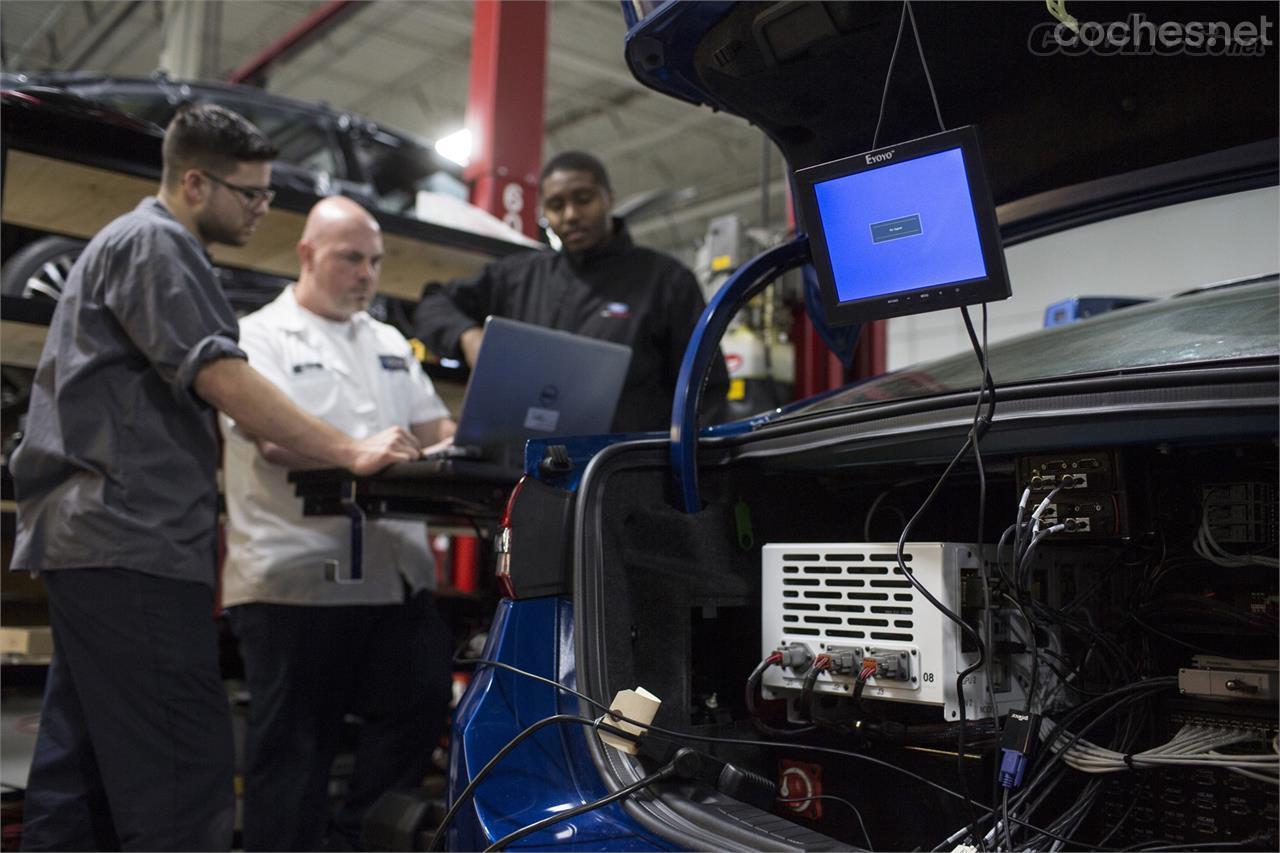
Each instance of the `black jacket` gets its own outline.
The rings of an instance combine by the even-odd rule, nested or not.
[[[414,314],[415,333],[430,349],[445,357],[462,358],[457,344],[463,331],[482,324],[487,315],[495,315],[631,346],[632,358],[613,424],[613,431],[665,430],[669,427],[674,390],[684,352],[705,303],[692,273],[672,257],[633,244],[623,224],[615,219],[614,235],[606,245],[582,254],[531,252],[506,257],[488,264],[479,275],[444,285],[428,284]],[[704,423],[714,419],[723,404],[729,381],[723,358],[715,358],[703,397]]]

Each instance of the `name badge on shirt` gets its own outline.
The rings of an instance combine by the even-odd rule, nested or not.
[[[406,359],[400,356],[390,355],[379,355],[379,360],[383,369],[389,371],[408,371],[408,364]]]
[[[292,372],[295,374],[300,374],[324,369],[323,363],[317,362],[308,362],[306,363],[300,363],[292,365]]]

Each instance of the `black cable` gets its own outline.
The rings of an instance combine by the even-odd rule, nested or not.
[[[1088,641],[1090,646],[1099,645],[1114,659],[1111,663],[1121,665],[1121,669],[1117,674],[1117,682],[1131,682],[1140,680],[1142,676],[1124,648],[1094,625],[1077,620],[1060,611],[1046,607],[1031,599],[1030,603],[1032,610],[1046,619],[1055,623]],[[1127,622],[1128,615],[1124,613],[1124,618]]]
[[[1009,804],[1009,789],[1005,788],[1003,792],[1002,801],[1003,823],[1003,831],[1007,850],[1012,853],[1014,846],[1010,827]]]
[[[658,739],[679,743],[691,741],[758,748],[762,747],[791,750],[802,750],[866,762],[897,773],[954,798],[965,799],[964,795],[925,777],[886,761],[856,752],[798,742],[782,742],[719,737],[678,731],[643,723],[611,710],[607,705],[559,683],[501,662],[484,659],[467,659],[456,663],[494,666],[557,688],[580,698],[588,704],[607,713],[615,721],[631,723]],[[1026,821],[1011,816],[1013,822],[1060,841],[1087,850],[1104,850],[1067,837],[1054,834]],[[976,803],[976,807],[992,815],[996,814],[996,809]],[[631,733],[623,732],[623,736],[632,737]],[[572,718],[579,722],[585,718]],[[464,790],[459,799],[469,791]]]
[[[960,726],[957,737],[957,774],[970,814],[971,831],[975,843],[980,843],[980,836],[976,830],[977,818],[965,775],[964,740],[966,713],[963,680],[983,666],[987,653],[986,646],[979,632],[946,606],[916,579],[905,563],[904,556],[905,545],[911,529],[935,499],[957,464],[977,444],[982,430],[978,425],[989,375],[985,357],[966,309],[961,309],[965,323],[975,347],[983,374],[976,402],[973,425],[962,447],[941,474],[931,491],[904,527],[897,544],[896,557],[899,570],[918,592],[963,632],[968,633],[978,649],[978,657],[975,663],[956,675],[956,692]],[[988,396],[989,418],[994,411],[994,393]],[[980,550],[977,559],[983,560]]]
[[[599,710],[606,711],[612,710],[608,705],[601,703],[585,694],[551,679],[531,673],[509,664],[499,661],[482,658],[455,658],[454,663],[460,665],[468,665],[487,666],[505,670],[521,676],[555,688],[563,692],[569,693]],[[613,715],[613,719],[632,722],[618,715]]]
[[[946,127],[941,115],[938,99],[925,57],[917,24],[909,2],[905,2],[906,11],[911,21],[913,33],[924,73],[929,89],[940,131],[945,131]]]
[[[1002,596],[1014,605],[1021,615],[1027,628],[1029,641],[1031,649],[1032,662],[1030,678],[1030,685],[1028,689],[1026,704],[1024,709],[1028,714],[1032,712],[1032,704],[1038,685],[1039,656],[1035,625],[1020,602],[1008,595]]]
[[[1033,535],[1024,553],[1020,559],[1016,571],[1016,575],[1020,580],[1025,577],[1026,581],[1024,589],[1030,591],[1031,571],[1031,556],[1038,545],[1048,536],[1055,532],[1052,525]]]
[[[1069,834],[1079,828],[1095,805],[1102,790],[1103,781],[1095,778],[1087,784],[1076,800],[1076,804],[1050,825],[1053,830]],[[1125,719],[1110,746],[1125,755],[1132,752],[1141,727],[1148,719],[1146,715],[1138,711],[1138,703],[1149,698],[1149,694],[1134,696],[1121,700],[1121,705],[1128,707]],[[1067,778],[1067,767],[1064,761],[1052,765],[1051,771],[1055,777],[1026,809],[1028,815],[1033,815],[1046,802],[1057,786]],[[1042,843],[1038,836],[1026,841],[1023,845],[1035,850]],[[1104,846],[1114,833],[1114,826],[1112,831],[1095,843],[1100,846]],[[1071,749],[1084,733],[1082,732],[1067,745],[1066,749]],[[1111,708],[1101,713],[1103,718],[1116,709]],[[1037,789],[1043,783],[1037,780],[1034,784]],[[1097,720],[1088,727],[1096,724]]]
[[[865,850],[872,851],[873,847],[860,810],[850,801],[837,796],[825,795],[814,795],[803,797],[786,798],[778,797],[776,801],[782,803],[807,803],[813,801],[832,801],[840,803],[851,810],[857,819],[867,845]]]
[[[805,726],[789,729],[782,729],[771,726],[758,719],[756,712],[755,693],[764,671],[773,662],[767,659],[760,662],[747,679],[745,691],[745,701],[749,716],[755,728],[765,734],[777,737],[788,737],[815,731],[817,727],[812,725]]]
[[[813,714],[812,707],[814,687],[816,686],[819,670],[815,663],[806,674],[802,683],[802,687],[800,704],[801,710],[810,721],[813,721]]]
[[[631,784],[597,800],[554,814],[514,831],[503,837],[485,849],[484,853],[503,850],[511,844],[548,826],[599,808],[626,797],[644,788],[671,777],[675,772],[675,763],[669,763],[661,769]]]
[[[995,390],[990,371],[987,349],[987,305],[983,303],[981,345],[979,342],[966,306],[962,306],[962,314],[969,337],[982,371],[982,384],[988,395],[988,412],[985,425],[980,428],[982,397],[980,392],[971,429],[974,436],[973,451],[979,483],[978,519],[975,542],[983,595],[983,613],[981,620],[984,642],[980,649],[980,656],[973,669],[982,668],[987,696],[990,702],[992,718],[996,721],[997,735],[999,728],[999,715],[991,670],[993,660],[992,645],[991,584],[985,556],[983,552],[987,487],[985,468],[980,448],[980,440],[983,433],[990,425],[995,405]],[[957,761],[959,772],[963,774],[964,730],[963,724],[957,738]],[[998,774],[992,774],[991,785],[992,803],[996,801],[999,784]],[[915,35],[923,66],[924,60],[917,30]],[[913,31],[917,28],[911,11]],[[998,562],[999,554],[998,548],[996,556]]]
[[[907,2],[904,3],[893,48],[887,69],[877,121],[873,135],[871,150],[875,150],[877,145],[887,99],[891,77],[896,60],[907,15]]]
[[[959,783],[970,814],[970,824],[975,843],[980,842],[980,837],[976,832],[975,804],[969,792],[964,770],[963,738],[966,715],[963,687],[963,680],[984,659],[986,649],[978,632],[936,598],[922,583],[917,580],[905,564],[904,555],[905,545],[911,529],[931,504],[957,464],[966,455],[974,440],[975,432],[971,430],[963,445],[947,466],[922,504],[904,527],[897,544],[896,551],[897,566],[903,575],[919,593],[946,617],[957,625],[960,630],[969,634],[979,650],[979,663],[957,676],[956,687],[960,728],[958,736],[957,761]],[[979,403],[983,393],[979,390]]]
[[[1057,723],[1057,728],[1041,745],[1039,756],[1047,754],[1051,757],[1038,763],[1033,761],[1033,771],[1024,785],[1018,802],[1025,800],[1050,770],[1063,762],[1063,756],[1094,727],[1113,713],[1134,703],[1150,698],[1142,692],[1154,692],[1177,685],[1177,676],[1169,676],[1125,685],[1102,696],[1081,704]],[[1055,750],[1051,746],[1082,716],[1098,704],[1117,695],[1126,693],[1131,694],[1111,703],[1096,718],[1066,741],[1061,749]]]
[[[966,325],[983,369],[983,387],[979,391],[977,408],[970,436],[961,451],[948,467],[930,495],[915,516],[905,525],[897,550],[898,565],[903,574],[926,599],[961,628],[972,635],[979,652],[977,662],[958,675],[956,685],[960,724],[957,739],[957,765],[959,781],[970,811],[972,833],[976,844],[982,844],[976,832],[976,820],[973,801],[969,794],[964,769],[964,738],[966,713],[963,691],[963,679],[984,666],[988,650],[981,637],[935,598],[910,574],[903,560],[904,545],[909,529],[928,505],[960,458],[972,445],[979,470],[980,488],[978,559],[982,562],[981,545],[982,506],[985,502],[985,474],[978,445],[981,432],[978,425],[984,388],[990,387],[988,425],[994,408],[994,391],[983,346],[979,347],[966,306],[962,311]],[[940,130],[946,131],[935,89],[928,68],[916,22],[908,0],[904,0],[903,9],[882,92],[882,97],[871,149],[877,148],[892,72],[896,61],[906,17],[910,17],[914,36]],[[984,304],[984,336],[985,332],[985,308]]]
[[[866,679],[859,677],[855,679],[855,683],[852,695],[852,700],[855,708],[858,712],[860,717],[866,715],[861,704],[861,700],[866,684]]]
[[[1060,680],[1062,687],[1073,691],[1083,696],[1092,697],[1106,696],[1106,692],[1093,691],[1082,688],[1070,682],[1072,673],[1066,673],[1056,666],[1050,661],[1046,659],[1045,664]],[[1078,668],[1075,672],[1079,672]]]
[[[997,573],[1010,589],[1017,589],[1009,575],[1004,572],[1003,565],[1003,552],[1010,533],[1014,532],[1019,525],[1016,523],[1006,528],[998,541],[995,552],[996,556],[995,562]],[[1015,536],[1014,549],[1016,553],[1017,547],[1016,538]]]
[[[1059,728],[1045,741],[1040,750],[1041,757],[1048,751],[1051,757],[1034,767],[1023,787],[1014,797],[1019,807],[1030,800],[1033,794],[1043,786],[1044,790],[1027,809],[1027,814],[1032,816],[1063,777],[1063,771],[1066,766],[1062,759],[1065,754],[1096,725],[1118,710],[1149,698],[1149,694],[1177,683],[1175,676],[1124,685],[1101,698],[1086,702],[1065,716],[1058,724]],[[1076,733],[1056,752],[1051,750],[1052,743],[1079,718],[1105,699],[1110,699],[1116,696],[1123,697],[1108,706],[1082,730]],[[1023,845],[1035,848],[1039,838],[1031,838]],[[1051,838],[1057,837],[1054,833],[1036,830],[1040,836]],[[1127,751],[1133,739],[1126,737],[1122,748]],[[1051,773],[1057,775],[1052,781],[1048,778]],[[1019,822],[1018,818],[1010,816],[1013,822]],[[1135,715],[1131,710],[1130,717],[1131,723]]]
[[[462,805],[469,801],[477,786],[500,761],[528,737],[549,725],[569,722],[593,726],[597,726],[597,721],[590,718],[575,715],[557,714],[542,719],[528,726],[509,741],[480,769],[454,801],[433,834],[426,849],[430,851],[439,850],[437,846],[444,836],[445,832]],[[598,726],[625,738],[634,739],[635,735],[607,725]],[[502,665],[510,670],[541,681],[550,681],[530,673],[526,673],[513,667]],[[470,659],[466,662],[478,662],[478,659]],[[558,685],[569,692],[576,692]]]
[[[1039,754],[1043,755],[1047,752],[1053,757],[1047,762],[1051,764],[1059,759],[1094,726],[1113,713],[1130,703],[1147,698],[1143,692],[1157,692],[1177,685],[1176,675],[1150,679],[1125,685],[1079,705],[1063,717],[1061,721],[1055,721],[1056,725],[1055,729],[1044,741]],[[1081,718],[1104,700],[1115,700],[1083,729],[1074,733],[1061,750],[1053,751],[1051,746]],[[1115,699],[1122,694],[1135,694],[1139,695],[1131,695]]]
[[[983,302],[983,336],[980,344],[966,306],[961,306],[961,312],[969,339],[977,357],[982,371],[981,386],[987,390],[989,395],[987,399],[988,408],[982,432],[993,421],[996,401],[995,394],[995,384],[990,372],[986,351],[987,323],[987,305]],[[981,404],[981,394],[980,394],[979,408]]]
[[[649,725],[647,733],[660,739],[681,742],[687,740],[751,747],[764,747],[793,750],[799,749],[822,754],[829,754],[844,758],[853,758],[891,770],[956,799],[965,800],[965,795],[920,775],[888,762],[860,753],[804,743],[787,743],[719,737],[672,731]],[[1046,836],[1081,849],[1092,850],[1104,850],[1108,849],[1086,844],[1076,839],[1055,834],[1019,818],[1011,817],[1011,821]],[[997,809],[975,802],[975,807],[991,815],[998,814]]]

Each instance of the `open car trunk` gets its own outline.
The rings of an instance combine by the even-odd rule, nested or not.
[[[703,511],[689,515],[674,509],[666,441],[617,444],[595,457],[580,483],[573,532],[578,687],[604,701],[621,689],[642,686],[664,700],[654,724],[700,735],[811,744],[856,751],[959,790],[955,707],[901,689],[889,699],[821,692],[806,706],[794,690],[782,691],[785,702],[756,697],[755,716],[777,730],[818,719],[817,729],[794,738],[763,737],[753,724],[743,688],[753,667],[784,640],[809,642],[814,653],[847,647],[921,653],[906,671],[914,678],[955,682],[957,664],[930,658],[958,640],[962,662],[975,659],[965,637],[893,570],[892,545],[963,443],[975,417],[975,393],[957,390],[887,402],[812,407],[742,436],[701,441]],[[1042,680],[1081,670],[1053,703],[1065,709],[1138,676],[1176,672],[1198,653],[1252,659],[1274,657],[1275,570],[1257,565],[1227,570],[1195,557],[1194,545],[1208,506],[1233,493],[1262,517],[1253,532],[1238,528],[1236,548],[1275,547],[1276,428],[1280,395],[1275,355],[1245,355],[1217,362],[1110,372],[999,387],[994,423],[981,442],[986,501],[972,454],[960,462],[910,532],[907,551],[916,543],[983,543],[993,583],[994,697],[1002,706],[1026,694],[1028,665],[990,550],[1017,516],[1019,496],[1036,479],[1086,470],[1079,490],[1060,492],[1053,509],[1083,523],[1040,544],[1030,568],[1032,583],[1047,608],[1069,608],[1069,616],[1040,624],[1059,658],[1038,666]],[[705,746],[719,757],[803,793],[800,783],[857,802],[876,850],[938,844],[938,827],[962,828],[970,819],[965,803],[870,762],[814,754],[797,746]],[[837,804],[801,804],[789,822],[703,787],[687,786],[627,800],[627,810],[655,833],[695,848],[824,849],[866,844],[856,818]],[[1237,840],[1275,826],[1274,788],[1240,777],[1230,785],[1247,815],[1225,825],[1182,823],[1159,836],[1187,842]],[[1150,699],[1147,737],[1159,744],[1190,718],[1230,722],[1257,710],[1186,698],[1171,690]],[[989,714],[975,713],[971,690],[964,781],[976,802],[990,805],[997,758]],[[1276,282],[1237,289],[1233,331],[1275,350]],[[1106,846],[1132,844],[1192,795],[1186,775],[1161,781],[1169,795],[1122,825]],[[1075,838],[1097,841],[1121,816],[1078,778],[1054,789],[1047,810],[1094,795],[1098,802]],[[952,607],[976,626],[983,604],[973,561],[949,580]],[[652,762],[594,747],[596,763],[612,787],[635,781]],[[783,561],[782,584],[765,570],[765,545],[800,543]],[[993,349],[993,375],[1015,374],[1016,346]],[[885,567],[867,583],[845,551]],[[1208,325],[1227,318],[1204,310],[1211,293],[1186,308]],[[929,387],[929,370],[884,380]],[[1090,340],[1088,323],[1069,333],[1081,348]],[[1153,784],[1122,773],[1106,785]],[[1134,663],[1103,661],[1115,649]],[[1049,486],[1034,490],[1033,508]],[[1090,653],[1094,635],[1106,640]]]

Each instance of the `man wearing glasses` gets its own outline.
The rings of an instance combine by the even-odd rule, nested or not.
[[[679,367],[693,330],[705,304],[693,274],[675,259],[633,243],[622,220],[612,217],[613,191],[603,164],[589,153],[571,151],[554,156],[542,169],[540,189],[543,214],[562,245],[558,253],[521,253],[489,263],[478,276],[444,285],[428,284],[413,318],[418,337],[436,353],[475,364],[487,315],[500,316],[628,345],[633,354],[611,429],[618,432],[668,429]],[[729,382],[723,358],[716,358],[712,365],[703,414],[713,417],[722,405]]]
[[[213,244],[244,245],[267,210],[273,146],[259,130],[237,114],[213,105],[180,109],[166,131],[160,191],[99,231],[75,263],[49,330],[32,389],[25,437],[10,462],[18,499],[17,535],[10,568],[41,573],[46,588],[55,645],[25,802],[23,849],[228,850],[234,821],[232,738],[228,702],[220,679],[214,610],[218,450],[214,408],[226,413],[257,435],[309,457],[366,474],[419,454],[419,440],[398,426],[359,441],[305,413],[248,364],[238,342],[237,320],[218,285],[206,249]]]

